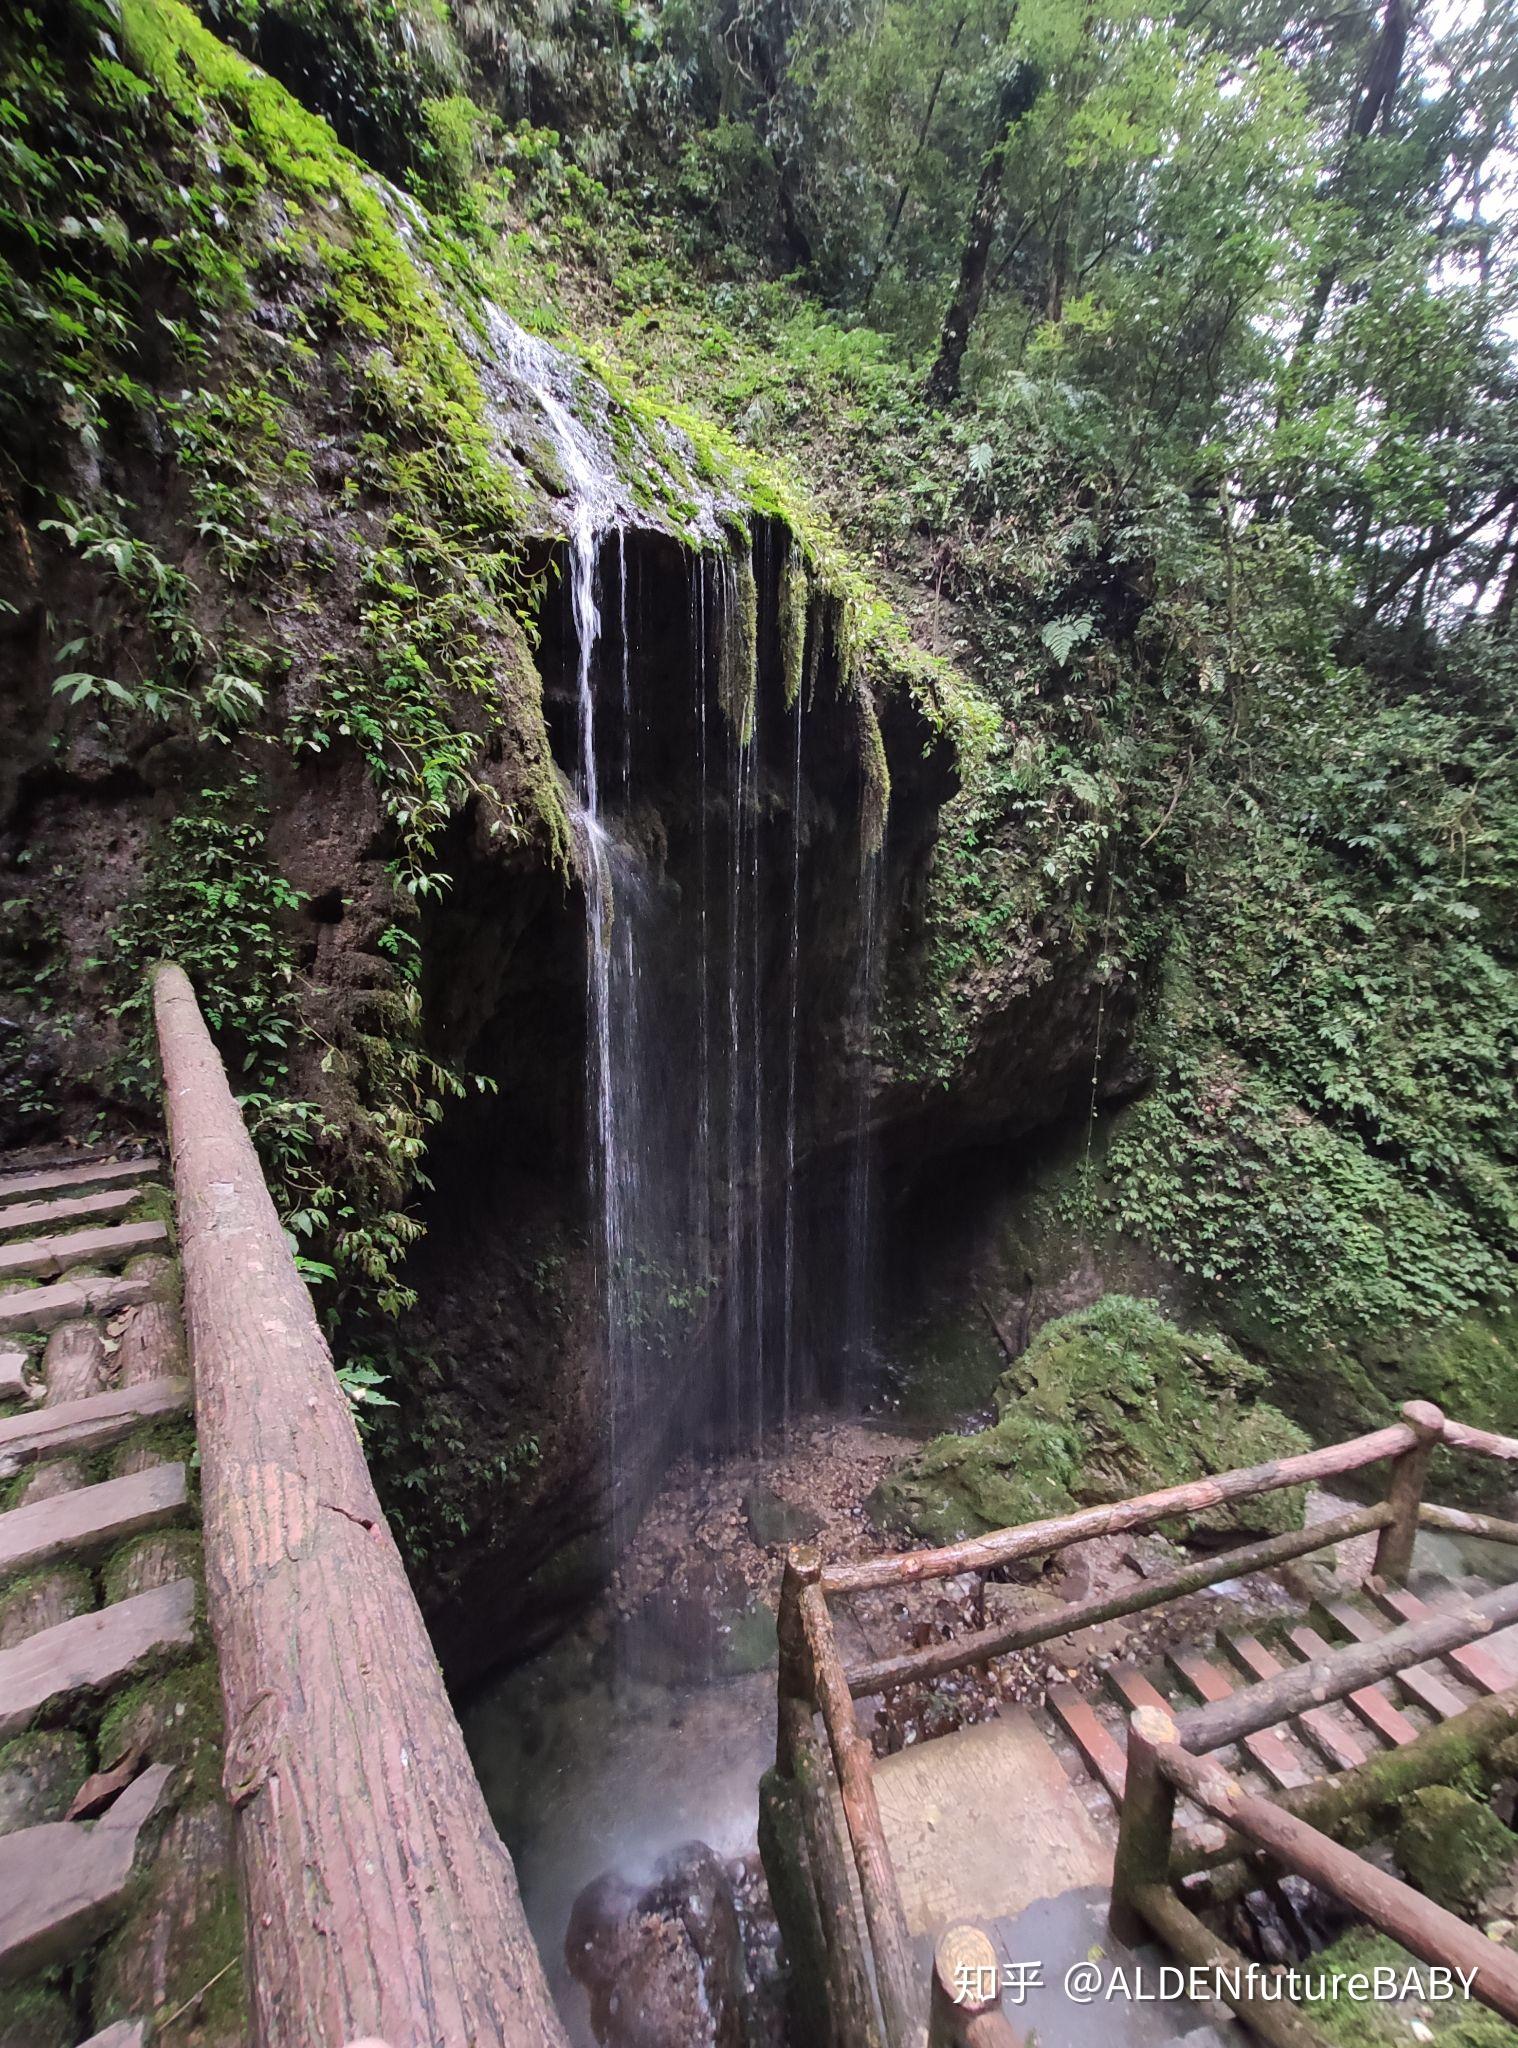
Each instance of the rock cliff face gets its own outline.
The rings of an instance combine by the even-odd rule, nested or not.
[[[337,144],[328,128],[171,0],[127,0],[119,28],[60,6],[20,109],[32,150],[31,235],[5,315],[16,356],[2,396],[11,479],[0,502],[0,1056],[7,1141],[146,1122],[154,1113],[141,975],[165,951],[189,968],[241,1085],[273,1182],[350,1357],[379,1363],[397,1407],[376,1414],[372,1448],[455,1668],[478,1669],[593,1574],[673,1447],[707,1433],[754,1433],[799,1399],[859,1395],[871,1367],[886,1221],[935,1159],[1046,1127],[1089,1099],[1098,1032],[1111,1073],[1136,999],[1050,906],[996,971],[947,987],[929,928],[945,818],[981,711],[759,465],[666,420],[495,305],[471,257]],[[81,280],[95,310],[63,356],[60,333]],[[622,1117],[613,1183],[604,1103]]]

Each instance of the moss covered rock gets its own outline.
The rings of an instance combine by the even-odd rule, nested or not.
[[[1453,1910],[1477,1910],[1490,1890],[1510,1872],[1518,1846],[1518,1840],[1485,1803],[1454,1787],[1434,1785],[1415,1792],[1406,1800],[1392,1849],[1398,1864],[1408,1880],[1437,1902]]]
[[[1343,1993],[1305,2001],[1300,2009],[1315,2031],[1335,2048],[1410,2048],[1411,2042],[1432,2040],[1441,2048],[1518,2048],[1518,2031],[1485,2007],[1459,1996],[1444,2001],[1421,2001],[1405,2006],[1368,1999],[1352,1999]],[[1366,1928],[1351,1929],[1304,1966],[1320,1979],[1346,1978],[1388,1967],[1401,1974],[1421,1968],[1416,1957],[1389,1938]],[[1416,2018],[1423,2031],[1414,2033],[1412,2022]]]
[[[1278,1411],[1255,1398],[1264,1376],[1218,1337],[1179,1331],[1152,1303],[1112,1294],[1094,1306],[1049,1323],[995,1390],[998,1421],[972,1436],[940,1436],[876,1490],[871,1511],[887,1526],[939,1542],[1126,1497],[1227,1469],[1288,1456],[1306,1448],[1306,1437]],[[1301,1522],[1301,1492],[1289,1489],[1209,1512],[1193,1525],[1218,1530],[1280,1531]]]

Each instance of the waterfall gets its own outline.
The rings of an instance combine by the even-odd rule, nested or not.
[[[572,694],[572,813],[585,915],[586,1122],[594,1250],[604,1335],[614,1545],[630,1536],[638,1478],[719,1424],[728,1444],[753,1450],[776,1424],[788,1429],[808,1377],[801,1306],[816,1275],[807,1253],[816,1221],[797,1187],[814,1118],[802,1041],[808,1017],[804,907],[808,821],[829,815],[809,793],[807,724],[818,703],[826,625],[809,598],[805,560],[789,538],[780,557],[764,522],[688,554],[685,631],[690,683],[675,687],[642,636],[636,520],[605,436],[566,356],[487,307],[502,421],[523,415],[523,388],[540,410],[564,479],[566,638]],[[837,1302],[844,1394],[861,1392],[872,1340],[874,1162],[871,1050],[881,955],[881,857],[862,848],[845,1032],[851,1063]],[[714,541],[718,530],[709,503],[700,523]]]
[[[790,708],[793,728],[791,758],[788,929],[784,1180],[782,1240],[782,1328],[781,1427],[788,1432],[797,1380],[795,1299],[797,1275],[796,1246],[797,1095],[801,989],[800,922],[803,784],[804,689],[798,687]]]
[[[873,1221],[874,1140],[869,1121],[872,1086],[872,1043],[879,969],[882,853],[862,841],[860,855],[860,920],[856,974],[852,1002],[851,1034],[854,1063],[854,1118],[846,1190],[843,1358],[845,1400],[858,1400],[868,1384],[874,1332],[875,1251]]]

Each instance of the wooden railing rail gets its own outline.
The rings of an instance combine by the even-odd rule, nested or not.
[[[1419,1509],[1419,1524],[1434,1531],[1512,1545],[1518,1543],[1518,1522],[1424,1502]]]
[[[1465,1645],[1518,1620],[1518,1585],[1517,1581],[1481,1596],[1442,1607],[1433,1617],[1400,1626],[1363,1643],[1351,1643],[1329,1656],[1287,1668],[1276,1676],[1180,1714],[1176,1723],[1183,1746],[1198,1755],[1228,1746],[1307,1709],[1358,1691],[1398,1672]]]
[[[1361,1764],[1273,1794],[1275,1803],[1324,1832],[1337,1836],[1347,1827],[1362,1822],[1374,1809],[1394,1809],[1413,1792],[1433,1784],[1453,1784],[1474,1765],[1481,1765],[1511,1737],[1518,1722],[1518,1689],[1518,1685],[1480,1698],[1447,1721],[1433,1723],[1407,1745],[1377,1752]],[[1176,1834],[1169,1872],[1172,1881],[1217,1870],[1248,1852],[1247,1843],[1209,1823]],[[1217,1902],[1221,1891],[1209,1884],[1209,1902]],[[1232,1896],[1245,1883],[1242,1878],[1225,1889]]]
[[[1268,1854],[1278,1865],[1334,1895],[1423,1961],[1474,1974],[1473,1989],[1478,1999],[1509,2020],[1518,2020],[1518,1957],[1422,1894],[1337,1843],[1273,1801],[1245,1791],[1214,1759],[1191,1754],[1177,1722],[1157,1707],[1141,1707],[1129,1720],[1126,1790],[1113,1880],[1111,1922],[1115,1936],[1130,1943],[1152,1929],[1185,1954],[1199,1951],[1204,1942],[1240,1964],[1173,1893],[1170,1880],[1174,1810],[1178,1792]],[[1234,2008],[1269,2041],[1296,2048],[1303,2037],[1301,2016],[1273,2001],[1259,2000],[1255,2011],[1237,2001]]]
[[[246,1918],[246,1957],[255,2048],[338,2048],[367,2037],[409,2048],[432,2042],[484,2048],[568,2048],[524,1917],[510,1860],[494,1829],[316,1317],[189,982],[178,966],[162,965],[153,976],[201,1460],[207,1604],[219,1662],[228,1740],[224,1786],[233,1808]]]
[[[1508,1462],[1518,1462],[1518,1438],[1489,1431],[1446,1418],[1443,1423],[1442,1436],[1447,1447],[1456,1450],[1466,1450]]]
[[[1376,1530],[1375,1571],[1386,1581],[1406,1577],[1419,1527],[1518,1543],[1518,1524],[1425,1503],[1422,1495],[1431,1455],[1438,1445],[1518,1462],[1518,1439],[1453,1422],[1431,1403],[1406,1403],[1400,1421],[1337,1445],[932,1549],[824,1567],[814,1549],[791,1552],[780,1599],[780,1769],[820,1776],[806,1754],[813,1714],[820,1711],[864,1908],[853,1970],[839,1968],[831,1996],[857,1999],[864,1947],[873,1961],[883,2048],[919,2048],[923,2004],[872,1779],[872,1752],[854,1722],[854,1700],[891,1687],[938,1676],[1295,1559]],[[1259,1832],[1257,1806],[1302,1832],[1270,1837],[1308,1846],[1324,1881],[1355,1904],[1373,1867],[1269,1800],[1221,1811],[1226,1774],[1213,1764],[1198,1768],[1229,1833],[1221,1841],[1186,1840],[1176,1869],[1170,1863],[1175,1787],[1200,1756],[1518,1621],[1517,1583],[1306,1664],[1170,1720],[1162,1745],[1187,1761],[1140,1776],[1136,1803],[1132,1744],[1114,1906],[1114,1930],[1151,1928],[1191,1963],[1238,1965],[1239,1959],[1190,1910],[1171,1888],[1179,1874],[1272,1846]],[[1321,1523],[1201,1559],[1142,1585],[846,1669],[837,1651],[827,1598],[990,1571],[1097,1537],[1136,1531],[1266,1493],[1337,1478],[1384,1461],[1392,1462],[1384,1499]],[[1318,2037],[1294,2009],[1267,1998],[1236,2007],[1274,2048],[1319,2048]],[[1482,1983],[1518,1987],[1518,1961],[1493,1963],[1485,1939],[1431,1906],[1439,1953],[1406,1943],[1428,1959],[1458,1967],[1447,1922],[1481,1945]],[[814,1863],[841,1911],[853,1911],[835,1832],[808,1816]],[[1003,2034],[944,2033],[942,1983],[933,1992],[932,2042],[999,2048]],[[1387,1878],[1396,1895],[1370,1888],[1388,1932],[1421,1896]],[[1163,1856],[1139,1853],[1163,1838]],[[1494,1992],[1487,2002],[1518,2019]],[[975,2022],[960,2011],[952,2025]]]
[[[1102,1623],[1137,1613],[1221,1582],[1271,1568],[1388,1525],[1395,1511],[1385,1500],[1302,1529],[1201,1558],[1172,1573],[1124,1587],[1111,1594],[1049,1610],[1032,1619],[979,1630],[954,1639],[849,1669],[848,1682],[854,1698],[864,1697],[896,1685],[933,1678]]]
[[[1131,1499],[1001,1531],[930,1550],[903,1553],[825,1568],[821,1580],[826,1594],[845,1594],[992,1570],[1100,1536],[1138,1531],[1168,1520],[1203,1513],[1236,1500],[1332,1478],[1420,1449],[1424,1440],[1419,1430],[1405,1421],[1343,1443],[1249,1468],[1240,1468]]]

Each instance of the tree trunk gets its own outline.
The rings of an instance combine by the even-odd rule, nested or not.
[[[1042,73],[1032,64],[1018,62],[1002,86],[997,108],[996,139],[984,158],[961,255],[959,275],[943,325],[938,353],[924,391],[929,404],[941,408],[951,405],[959,393],[963,361],[984,294],[987,268],[998,215],[1005,157],[1014,127],[1031,108],[1043,86]]]
[[[511,1862],[493,1827],[307,1292],[296,1270],[253,1149],[185,975],[164,964],[154,982],[201,1449],[207,1598],[229,1737],[224,1781],[234,1809],[246,1914],[249,1991],[255,2048],[337,2048],[366,2036],[400,2048],[568,2048],[523,1916]]]

